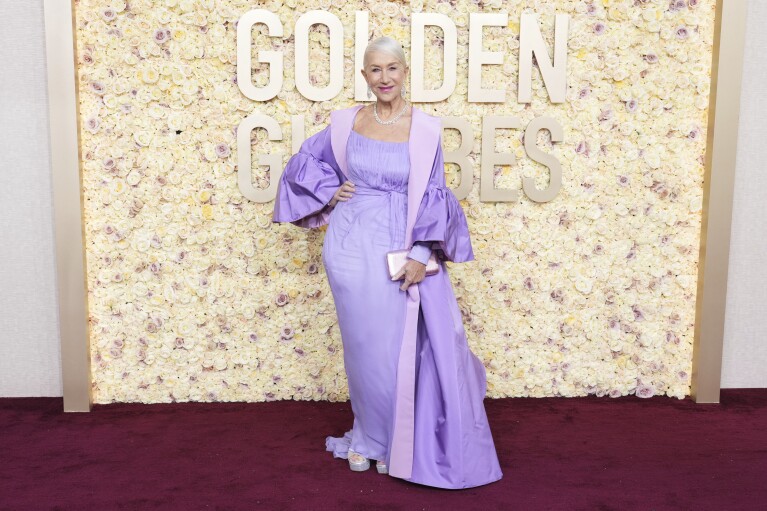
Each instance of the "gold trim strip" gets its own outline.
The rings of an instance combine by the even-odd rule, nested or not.
[[[90,411],[92,404],[86,268],[80,160],[79,101],[77,90],[77,53],[74,36],[75,30],[74,1],[70,0],[44,0],[50,127],[50,137],[55,233],[60,336],[64,411]]]
[[[734,182],[737,147],[747,7],[747,0],[718,0],[715,26],[704,181],[704,190],[693,354],[691,395],[697,403],[719,403],[724,331]]]

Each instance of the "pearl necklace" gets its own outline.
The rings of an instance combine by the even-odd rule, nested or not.
[[[385,125],[390,125],[396,123],[398,120],[404,113],[407,108],[407,101],[400,112],[392,119],[385,121],[381,120],[377,112],[377,100],[374,104],[374,117],[376,121],[380,124]]]

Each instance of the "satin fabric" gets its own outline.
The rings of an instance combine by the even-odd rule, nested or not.
[[[466,262],[474,259],[465,216],[457,200],[445,183],[440,120],[413,107],[411,135],[407,144],[409,165],[406,197],[399,207],[406,230],[401,234],[402,222],[387,223],[388,233],[400,232],[399,238],[389,235],[389,240],[404,240],[406,249],[421,241],[437,251],[442,267],[440,272],[395,295],[385,294],[386,310],[395,315],[390,322],[400,333],[392,332],[396,361],[395,387],[381,392],[384,397],[371,406],[361,398],[356,401],[361,415],[367,411],[384,409],[387,395],[392,404],[390,423],[384,441],[369,449],[385,450],[391,476],[426,485],[454,489],[474,487],[498,480],[502,475],[483,404],[486,387],[486,374],[483,364],[469,349],[460,314],[445,262]],[[334,208],[327,205],[336,189],[350,175],[347,150],[349,138],[361,135],[352,132],[353,119],[361,105],[332,113],[330,126],[305,141],[298,153],[292,157],[280,178],[273,219],[309,228],[330,223],[325,243],[334,225]],[[345,458],[359,424],[356,411],[353,429],[340,438],[326,437],[326,447],[337,457]],[[349,304],[359,300],[361,291],[335,286],[334,297],[340,321]],[[334,253],[338,258],[341,252],[323,247],[323,260],[331,280]],[[348,377],[351,363],[369,368],[381,362],[370,357],[346,361]],[[371,268],[378,268],[386,275],[384,256],[380,261],[370,261]],[[377,311],[369,306],[360,309],[370,318],[376,317]],[[360,340],[345,338],[342,325],[344,349]],[[379,421],[387,421],[383,413],[379,413]],[[369,222],[361,228],[372,228],[374,223]],[[371,154],[368,161],[375,162],[377,157]]]

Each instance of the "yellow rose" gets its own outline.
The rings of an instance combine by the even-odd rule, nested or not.
[[[155,83],[158,81],[160,75],[155,69],[151,68],[144,68],[146,69],[139,70],[137,74],[137,78],[143,82],[148,84]]]

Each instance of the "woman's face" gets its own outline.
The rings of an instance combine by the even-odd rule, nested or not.
[[[362,73],[366,80],[372,91],[379,100],[389,102],[401,94],[401,89],[405,81],[408,71],[408,67],[404,65],[394,56],[388,53],[376,52],[371,52],[368,56],[368,62]]]

